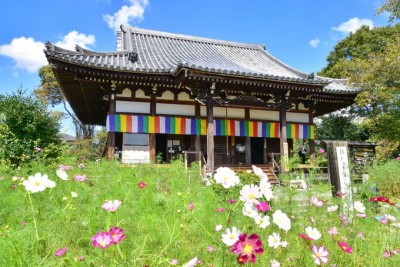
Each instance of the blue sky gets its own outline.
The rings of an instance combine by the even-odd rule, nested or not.
[[[71,50],[77,44],[96,51],[116,51],[115,29],[122,23],[143,28],[218,39],[266,45],[268,51],[283,62],[301,71],[308,72],[317,72],[326,65],[326,58],[336,43],[363,24],[375,27],[387,25],[387,15],[375,16],[375,10],[382,2],[377,0],[209,0],[37,0],[3,0],[0,10],[0,94],[14,91],[21,87],[29,92],[41,84],[36,71],[47,62],[42,51],[44,42],[50,41]]]

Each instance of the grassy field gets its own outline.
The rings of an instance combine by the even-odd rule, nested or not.
[[[212,186],[207,186],[200,180],[196,167],[186,173],[181,162],[175,162],[170,165],[147,165],[123,166],[116,162],[89,162],[85,167],[66,162],[70,167],[67,180],[60,179],[55,173],[59,166],[48,167],[37,165],[0,173],[0,266],[195,266],[187,263],[195,257],[199,259],[196,266],[237,266],[239,261],[247,257],[249,265],[253,253],[256,266],[295,266],[314,266],[319,262],[327,266],[400,266],[400,255],[394,255],[400,248],[400,213],[398,208],[387,203],[371,203],[368,198],[362,199],[360,195],[353,195],[353,202],[360,201],[365,208],[365,219],[357,216],[357,211],[348,214],[340,197],[330,197],[328,185],[320,183],[310,184],[308,192],[282,187],[272,189],[273,199],[266,201],[271,209],[265,212],[255,211],[269,217],[270,224],[263,229],[254,219],[243,215],[244,201],[240,200],[241,192],[244,185],[252,182],[259,183],[259,178],[251,175],[242,176],[238,185],[226,188],[212,181]],[[28,177],[40,172],[56,183],[55,187],[31,194],[24,185]],[[98,233],[108,233],[114,227],[122,229],[125,236],[105,248],[92,241]],[[242,236],[234,248],[222,242],[222,233],[235,227],[248,236]],[[290,219],[290,229],[283,227],[281,222],[273,222],[278,209]],[[101,207],[108,200],[119,200],[123,203],[113,213]],[[250,243],[250,234],[258,234],[259,240],[257,244]],[[279,234],[281,241],[271,239],[272,233]],[[328,208],[338,204],[338,210],[327,212]],[[329,254],[314,252],[322,247]],[[87,179],[81,178],[73,179],[77,175],[85,175]],[[306,227],[317,228],[312,231],[306,231]],[[265,196],[259,196],[259,201],[265,201]],[[347,246],[339,246],[337,242],[344,242]],[[312,197],[316,198],[314,203],[309,202]],[[223,226],[221,230],[215,228],[219,225]]]

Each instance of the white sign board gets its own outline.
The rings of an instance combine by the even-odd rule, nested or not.
[[[340,191],[345,194],[342,199],[343,199],[343,202],[347,205],[347,209],[345,205],[345,212],[347,216],[349,216],[350,221],[351,220],[352,204],[352,193],[350,184],[351,182],[350,177],[350,173],[348,155],[347,147],[341,147],[337,146],[336,149],[338,173],[340,185]]]

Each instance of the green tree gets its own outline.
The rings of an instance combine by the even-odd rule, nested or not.
[[[75,129],[77,139],[85,138],[85,139],[93,137],[94,131],[95,126],[92,125],[82,124],[75,114],[67,108],[67,102],[60,86],[56,79],[50,66],[43,66],[39,71],[39,76],[41,80],[41,85],[34,91],[38,98],[40,98],[44,102],[54,107],[56,105],[62,104],[69,117],[72,119]]]
[[[393,22],[396,18],[399,19],[400,19],[400,1],[398,0],[385,0],[385,1],[381,7],[377,9],[377,14],[381,14],[382,13],[387,12],[390,14],[389,17],[389,22]]]
[[[372,140],[382,142],[386,147],[381,150],[387,155],[391,154],[387,152],[397,153],[400,136],[400,36],[400,24],[372,29],[365,27],[360,28],[356,33],[352,34],[337,44],[328,57],[328,65],[319,73],[322,75],[336,77],[350,77],[350,82],[355,86],[359,88],[360,92],[355,100],[355,104],[352,109],[353,113],[363,119],[363,123],[371,134]]]
[[[0,95],[1,128],[0,135],[0,159],[14,166],[17,166],[33,159],[38,150],[51,147],[54,151],[54,145],[58,145],[60,141],[58,134],[60,126],[58,116],[48,111],[45,104],[32,95],[25,95],[24,90],[20,90],[10,95]],[[54,153],[52,157],[57,157],[59,153]]]

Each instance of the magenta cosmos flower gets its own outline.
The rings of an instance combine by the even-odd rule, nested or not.
[[[324,153],[326,151],[322,148],[320,148],[319,151],[319,153]]]
[[[256,204],[257,211],[258,210],[262,212],[266,212],[270,210],[270,207],[267,202],[263,201],[259,204]]]
[[[192,201],[190,201],[190,203],[188,204],[188,208],[191,212],[194,208],[194,205]]]
[[[337,242],[340,248],[345,252],[349,254],[350,254],[352,253],[352,249],[347,243],[338,241],[339,242]]]
[[[238,256],[237,260],[239,264],[246,264],[250,258],[250,262],[253,263],[256,261],[256,255],[254,254],[262,254],[264,251],[262,247],[263,244],[261,240],[257,234],[252,234],[248,237],[247,238],[247,234],[241,234],[238,241],[233,245],[232,245],[230,249],[234,254],[238,255]]]
[[[99,232],[94,236],[92,238],[92,245],[96,247],[104,248],[108,248],[113,242],[114,241],[112,236],[111,236],[109,232]]]
[[[117,244],[123,240],[126,236],[127,235],[123,234],[124,230],[120,228],[116,227],[113,227],[112,229],[111,227],[108,233],[112,238],[112,242],[113,244]]]
[[[63,247],[55,252],[55,256],[58,256],[59,257],[64,255],[67,251],[67,250],[66,246],[63,246]]]
[[[115,212],[122,203],[120,200],[107,200],[102,206],[102,208],[110,212]]]
[[[329,255],[328,251],[324,248],[324,246],[317,247],[316,245],[313,245],[312,248],[313,253],[312,256],[314,259],[314,263],[318,265],[321,265],[321,263],[327,263],[329,260],[327,256]]]

